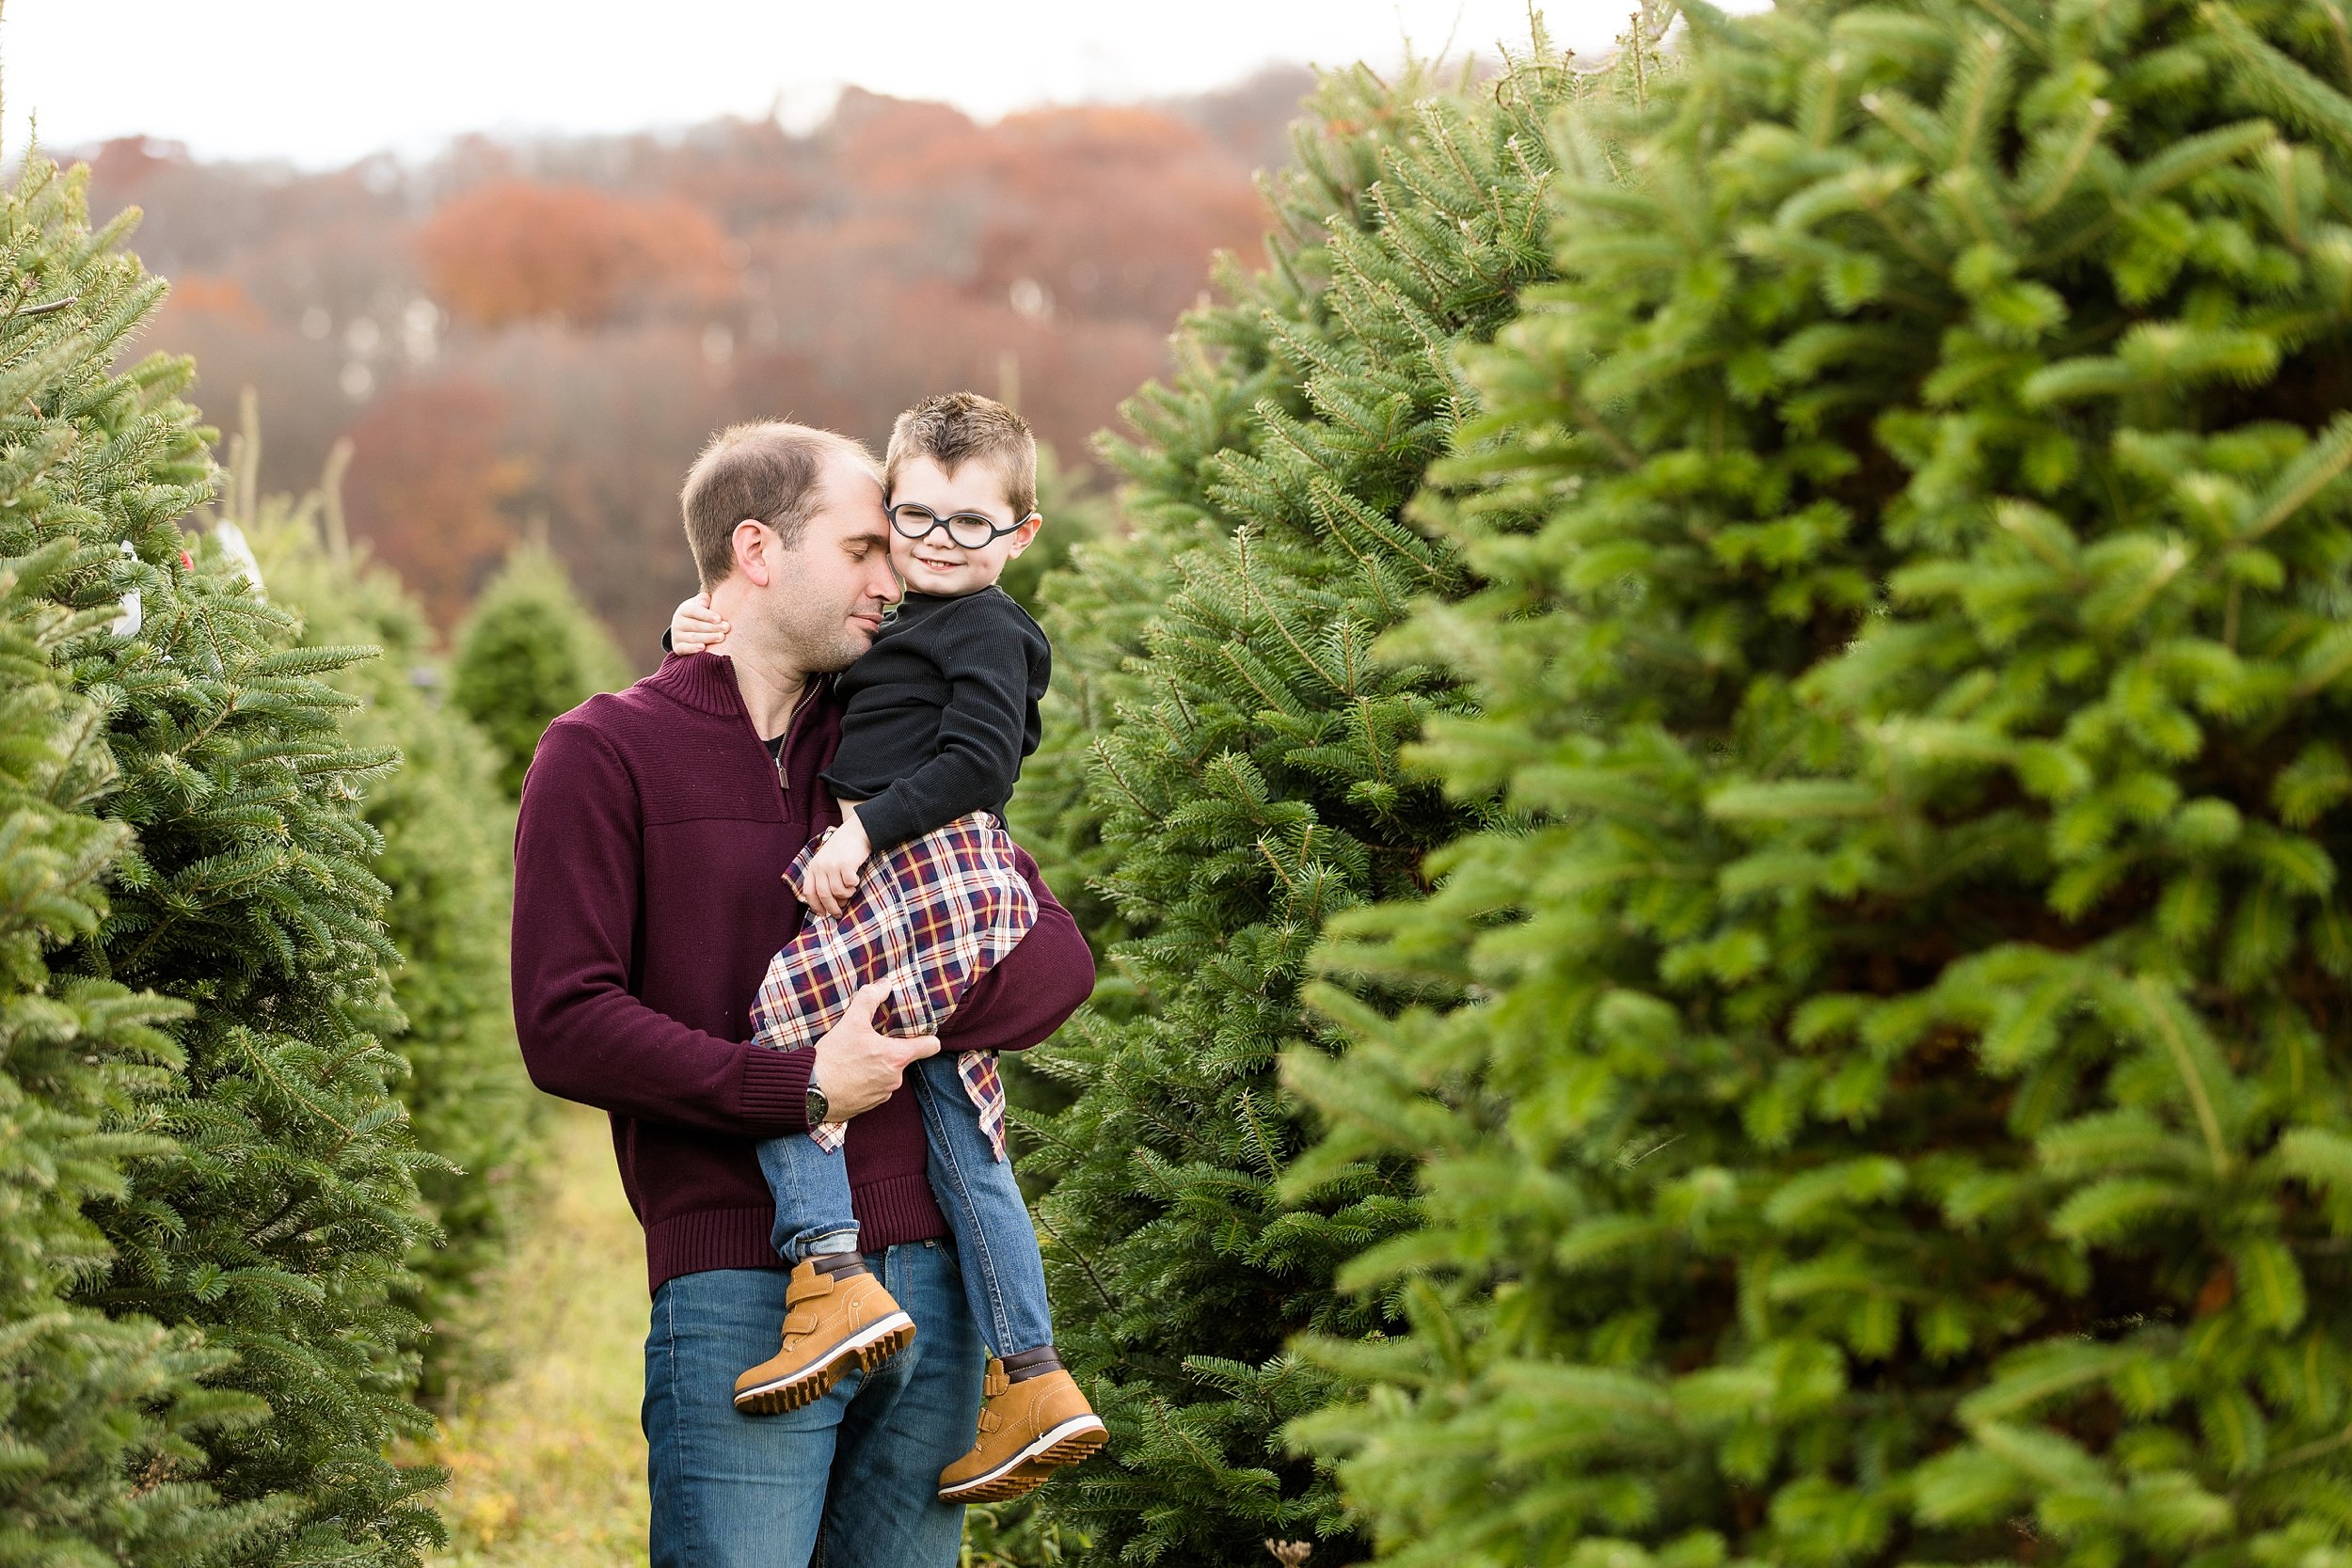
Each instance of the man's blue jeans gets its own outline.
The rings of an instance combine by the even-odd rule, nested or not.
[[[964,1509],[936,1501],[938,1473],[971,1448],[981,1397],[982,1347],[967,1307],[952,1246],[923,1241],[867,1255],[868,1264],[918,1326],[914,1343],[869,1375],[851,1370],[823,1400],[781,1416],[751,1418],[734,1411],[731,1393],[737,1374],[775,1353],[788,1277],[785,1270],[721,1270],[684,1275],[666,1282],[654,1297],[643,1418],[649,1451],[651,1568],[953,1568],[959,1557]]]
[[[909,1069],[926,1126],[928,1180],[956,1240],[970,1310],[996,1355],[1009,1356],[1053,1343],[1044,1275],[1035,1230],[1009,1161],[997,1160],[951,1055],[944,1053],[915,1062]],[[778,1205],[771,1240],[787,1263],[794,1263],[834,1242],[847,1251],[856,1231],[844,1154],[827,1150],[801,1132],[759,1144],[758,1160]]]

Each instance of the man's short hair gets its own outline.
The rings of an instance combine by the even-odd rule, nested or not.
[[[950,474],[973,459],[990,462],[1002,477],[1015,518],[1025,518],[1037,505],[1037,462],[1035,438],[1029,425],[1009,406],[970,391],[927,396],[898,417],[887,447],[884,473],[885,493],[895,498],[895,484],[903,461],[914,456],[928,456]]]
[[[701,585],[707,592],[731,575],[733,531],[742,520],[760,521],[775,531],[785,549],[797,549],[806,523],[823,502],[822,480],[829,456],[846,456],[881,480],[872,453],[862,442],[836,433],[778,420],[737,424],[715,435],[690,470],[681,490],[682,517]]]

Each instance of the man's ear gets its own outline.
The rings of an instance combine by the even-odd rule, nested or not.
[[[779,542],[772,530],[757,520],[744,519],[737,524],[731,538],[732,552],[736,569],[756,587],[765,588],[771,585],[773,570],[773,556]]]
[[[1012,542],[1010,556],[1016,557],[1023,553],[1034,541],[1043,523],[1042,514],[1032,512],[1026,520],[1010,535]]]

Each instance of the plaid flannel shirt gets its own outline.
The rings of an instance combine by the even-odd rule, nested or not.
[[[899,1036],[934,1034],[971,987],[1024,938],[1039,918],[1035,895],[1014,865],[1011,838],[990,813],[975,813],[868,861],[849,908],[837,918],[809,911],[799,934],[771,961],[753,1005],[754,1043],[783,1051],[811,1045],[841,1019],[857,989],[886,976],[892,985],[874,1020],[878,1031]],[[993,1052],[957,1053],[958,1070],[998,1160],[1004,1160],[1006,1100]],[[812,1127],[808,1135],[830,1152],[843,1147],[846,1123]],[[786,875],[796,890],[803,888],[806,866],[830,832],[805,847]]]

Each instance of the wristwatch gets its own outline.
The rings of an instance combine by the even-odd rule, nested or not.
[[[812,1082],[806,1088],[804,1104],[806,1125],[813,1128],[826,1124],[829,1119],[829,1101],[823,1090]]]

